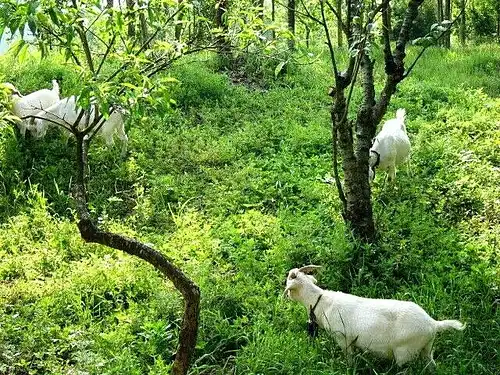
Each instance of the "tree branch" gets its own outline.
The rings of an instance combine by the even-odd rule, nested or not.
[[[402,81],[405,77],[404,59],[406,55],[405,51],[406,45],[409,39],[409,35],[412,25],[418,14],[418,10],[424,0],[410,0],[403,22],[396,45],[393,62],[395,63],[390,67],[386,67],[386,79],[384,87],[381,92],[379,99],[373,109],[373,119],[375,126],[379,124],[386,111],[391,98],[395,91],[398,83]],[[392,63],[390,57],[386,54],[386,62]],[[386,53],[385,47],[383,52]]]
[[[169,279],[184,297],[184,313],[179,336],[179,344],[171,372],[175,375],[185,375],[188,369],[190,357],[195,347],[198,327],[200,307],[200,292],[198,286],[192,281],[178,268],[173,264],[172,260],[149,246],[130,238],[117,234],[100,230],[92,219],[88,209],[85,182],[86,178],[88,141],[83,134],[77,134],[77,172],[73,195],[75,200],[77,212],[79,218],[78,227],[85,242],[96,243],[110,247],[140,258],[149,263]]]
[[[448,28],[439,35],[435,40],[435,42],[439,41],[443,36],[450,32],[455,23],[460,19],[465,9],[465,8],[466,3],[456,18],[449,24]],[[426,50],[427,48],[431,46],[431,44],[427,44],[429,45],[424,46],[410,66],[406,71],[403,77],[403,79],[407,77],[411,72],[418,61],[422,56]]]
[[[336,85],[339,85],[339,76],[336,62],[334,50],[330,35],[328,26],[325,15],[323,1],[320,1],[320,5],[322,20],[322,25],[323,25],[327,40],[327,44],[328,46],[335,79]]]

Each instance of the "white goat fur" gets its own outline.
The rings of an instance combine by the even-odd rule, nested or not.
[[[308,309],[315,305],[320,295],[322,296],[318,303],[314,312],[319,326],[329,331],[346,354],[351,355],[354,346],[373,353],[380,357],[392,359],[400,366],[415,358],[419,355],[434,366],[433,353],[433,343],[437,332],[450,329],[463,330],[465,325],[456,320],[435,321],[418,305],[412,302],[387,299],[373,299],[360,297],[346,293],[324,290],[317,286],[315,278],[306,273],[319,266],[307,266],[300,269],[296,268],[289,271],[285,291],[290,299],[300,302]]]
[[[375,167],[383,170],[387,170],[389,181],[394,181],[396,176],[396,166],[400,165],[408,159],[411,146],[410,141],[406,132],[405,119],[405,109],[398,109],[396,113],[396,117],[385,122],[382,129],[374,139],[373,144],[370,150],[369,165],[370,182],[375,178]]]
[[[69,127],[75,124],[78,118],[79,113],[81,109],[77,105],[76,96],[62,99],[55,103],[51,106],[37,113],[34,122],[34,127],[36,130],[37,137],[41,137],[45,136],[48,126],[52,124],[56,123],[67,129]],[[113,135],[116,133],[118,137],[122,142],[122,154],[126,154],[128,138],[125,132],[124,121],[124,117],[121,109],[115,109],[105,121],[103,125],[99,128],[98,134],[103,137],[108,146],[114,144]],[[83,129],[94,121],[95,115],[94,106],[90,112],[90,118],[87,114],[83,115],[78,125],[80,129]]]
[[[51,90],[47,89],[39,90],[24,96],[10,83],[3,84],[12,91],[12,113],[21,119],[17,123],[21,134],[24,138],[27,129],[33,132],[34,130],[31,125],[30,119],[24,117],[36,115],[39,111],[48,107],[59,101],[59,86],[56,80],[52,81],[53,86]]]

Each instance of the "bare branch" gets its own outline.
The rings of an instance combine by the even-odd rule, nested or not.
[[[96,74],[97,75],[99,74],[102,68],[105,61],[106,61],[107,57],[111,50],[114,45],[116,38],[116,34],[114,34],[105,52],[104,56],[103,56],[99,65],[97,69]]]
[[[339,84],[339,77],[338,70],[336,62],[334,50],[330,35],[328,26],[325,15],[323,1],[320,1],[320,6],[322,18],[322,24],[326,35],[328,48],[329,48],[330,57],[333,68],[335,79],[336,84]]]
[[[418,14],[418,10],[424,0],[410,0],[397,41],[394,55],[393,64],[390,71],[388,71],[389,66],[386,66],[386,81],[383,89],[382,90],[378,101],[373,108],[373,120],[375,125],[378,125],[387,109],[390,100],[396,89],[398,83],[405,78],[404,59],[406,55],[405,49],[408,41],[411,27]]]
[[[390,29],[389,8],[389,1],[384,1],[382,4],[386,5],[382,10],[383,35],[384,45],[384,50],[385,70],[386,74],[391,74],[394,70],[394,57],[392,53],[390,42],[390,32],[389,27]]]

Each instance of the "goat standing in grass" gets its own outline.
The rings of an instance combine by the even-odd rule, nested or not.
[[[77,106],[77,101],[75,96],[70,96],[72,97],[61,99],[49,107],[37,113],[34,122],[34,130],[38,138],[45,136],[48,126],[55,123],[61,125],[69,134],[69,127],[74,125],[78,119],[79,111],[82,109]],[[113,137],[115,133],[122,142],[122,155],[125,155],[127,150],[128,138],[125,132],[123,108],[116,108],[107,119],[101,119],[105,122],[101,125],[97,125],[98,129],[98,134],[104,138],[108,146],[114,144]],[[89,114],[91,115],[86,114],[80,119],[79,128],[82,129],[93,122],[95,117],[95,108],[93,104]]]
[[[35,131],[30,124],[30,119],[26,118],[35,115],[41,110],[45,109],[59,101],[59,86],[56,80],[52,81],[53,86],[51,90],[47,89],[39,90],[24,96],[10,83],[4,83],[3,85],[11,90],[12,104],[12,113],[20,119],[17,123],[21,135],[24,139],[27,128],[32,132]]]
[[[432,318],[418,305],[412,302],[387,299],[373,299],[360,297],[346,293],[324,290],[316,285],[316,279],[307,273],[321,267],[312,265],[299,268],[295,268],[289,271],[287,279],[285,292],[289,298],[303,304],[315,318],[319,327],[324,328],[332,334],[337,343],[350,359],[354,346],[383,358],[394,359],[399,367],[419,356],[427,361],[431,366],[435,367],[433,356],[433,344],[437,332],[451,329],[463,330],[465,325],[456,320],[449,320],[437,321]]]
[[[396,175],[396,167],[407,161],[410,153],[411,145],[406,131],[405,120],[405,109],[398,109],[396,113],[396,118],[385,122],[382,129],[374,139],[372,147],[370,148],[369,165],[369,170],[370,182],[375,178],[375,167],[383,170],[387,170],[389,181],[394,182]]]

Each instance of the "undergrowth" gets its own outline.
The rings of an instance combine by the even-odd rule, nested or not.
[[[258,91],[232,84],[226,76],[212,72],[203,62],[178,63],[169,73],[182,82],[171,93],[177,104],[171,111],[140,110],[132,113],[126,125],[130,140],[130,153],[122,161],[117,148],[108,149],[98,141],[91,149],[89,190],[92,211],[104,227],[143,240],[169,256],[194,279],[203,292],[199,338],[190,374],[397,374],[396,365],[359,352],[351,366],[325,332],[312,342],[305,330],[306,310],[282,297],[286,272],[291,268],[311,263],[324,266],[317,277],[321,286],[369,297],[406,299],[417,302],[436,319],[458,319],[469,324],[463,333],[449,332],[437,336],[435,356],[439,374],[495,374],[499,367],[500,330],[498,309],[500,270],[500,80],[500,48],[482,45],[465,51],[430,49],[410,77],[400,87],[386,117],[390,118],[398,107],[407,108],[407,126],[413,146],[410,169],[399,169],[396,186],[387,186],[380,175],[373,185],[374,210],[380,237],[378,245],[363,249],[361,269],[352,269],[352,245],[339,213],[340,205],[334,187],[322,181],[331,174],[331,156],[328,85],[330,68],[325,61],[298,67],[288,75]],[[74,144],[64,145],[58,132],[50,132],[44,140],[20,139],[11,126],[0,126],[0,374],[167,374],[175,353],[182,302],[174,287],[142,262],[102,246],[84,244],[77,230],[70,192]],[[13,67],[6,56],[0,63],[2,79],[15,83],[23,93],[49,85],[52,78],[62,79],[63,96],[78,88],[78,79],[72,69],[58,61],[30,61]],[[409,366],[409,373],[421,374],[425,365],[418,362]]]

